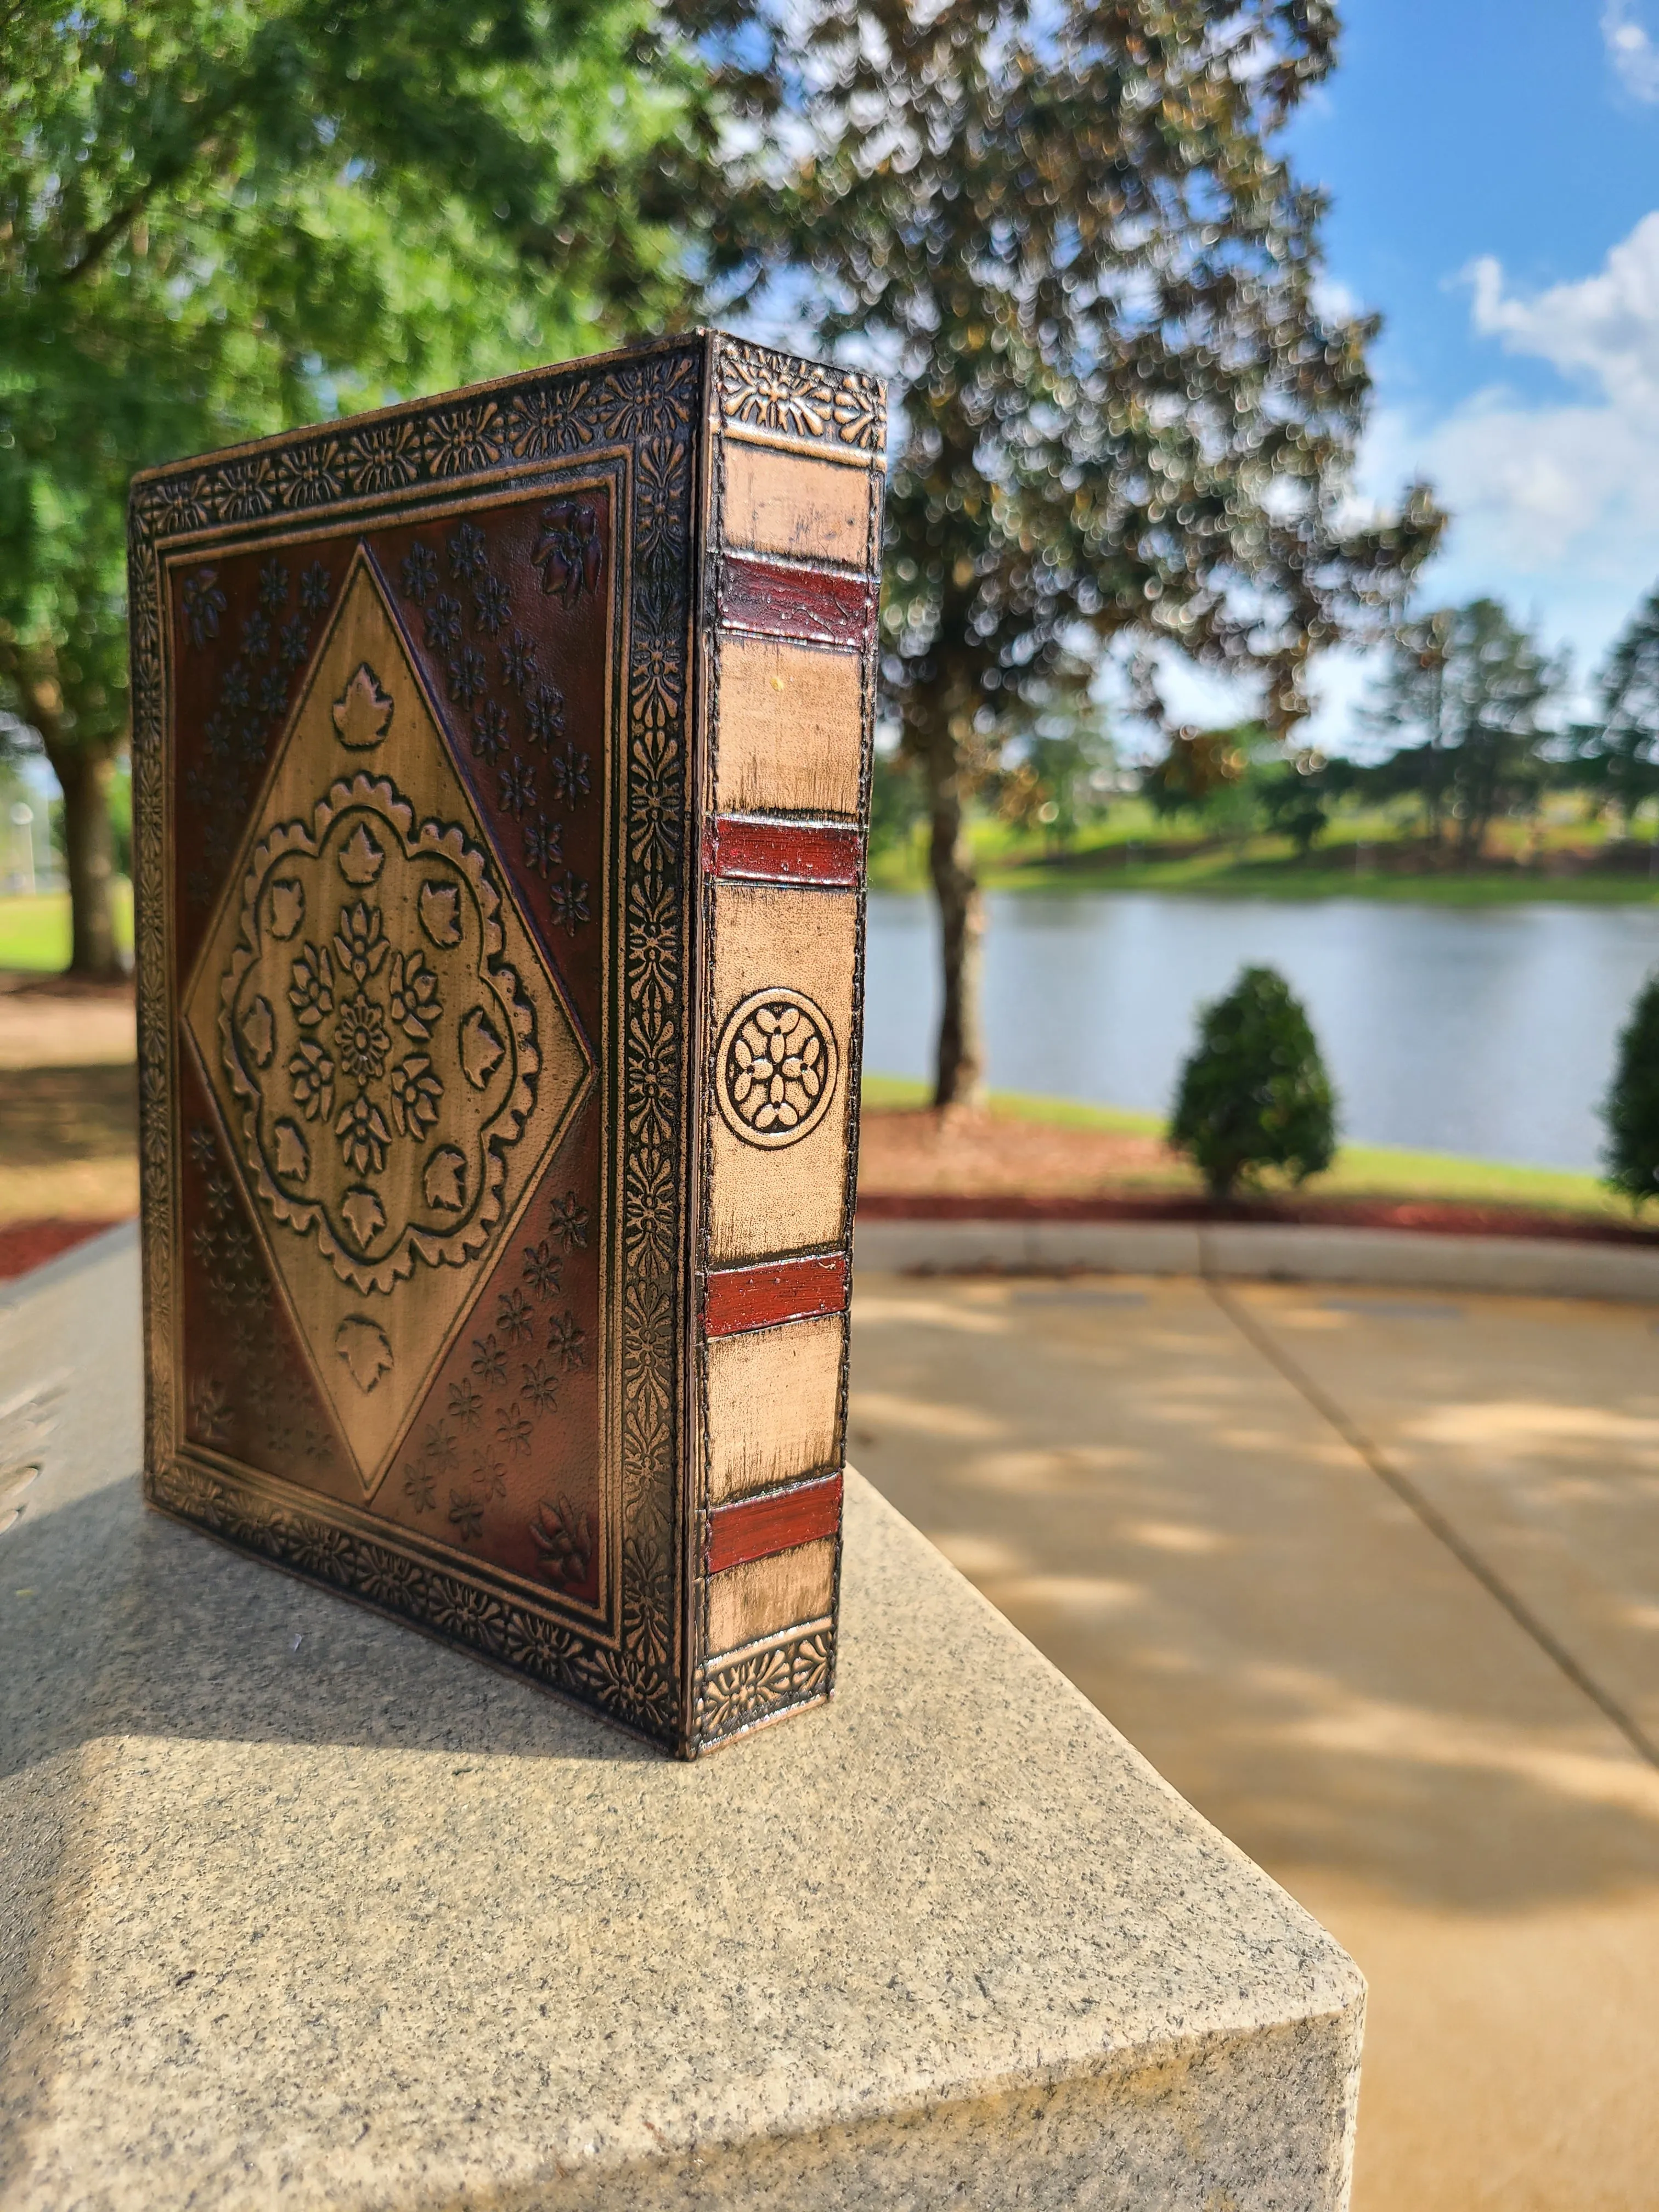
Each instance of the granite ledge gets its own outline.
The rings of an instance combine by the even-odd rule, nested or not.
[[[263,2206],[280,2199],[358,2212],[627,2207],[1069,2206],[1316,2212],[1346,2203],[1364,1998],[1358,1971],[1317,1924],[1200,1819],[867,1485],[850,1481],[842,1681],[835,1703],[686,1767],[526,1686],[145,1511],[137,1497],[137,1257],[118,1242],[0,1314],[0,1407],[65,1364],[34,1420],[45,1471],[0,1554],[0,2203],[11,2212]]]

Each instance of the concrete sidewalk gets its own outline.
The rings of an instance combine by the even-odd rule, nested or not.
[[[1327,1923],[1371,1980],[1355,2200],[1357,2212],[1650,2212],[1659,2206],[1659,1348],[1654,1313],[1626,1304],[1145,1279],[910,1279],[860,1272],[854,1308],[852,1458],[1090,1696],[1182,1792]]]

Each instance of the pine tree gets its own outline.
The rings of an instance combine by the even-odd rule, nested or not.
[[[1401,745],[1389,763],[1393,787],[1411,791],[1423,805],[1430,836],[1439,843],[1448,813],[1455,818],[1457,856],[1465,863],[1478,857],[1495,814],[1533,800],[1548,777],[1541,745],[1549,733],[1547,711],[1565,680],[1566,663],[1547,653],[1534,635],[1498,601],[1482,597],[1457,608],[1442,608],[1398,627],[1392,636],[1389,661],[1364,717],[1372,727],[1395,736],[1415,735],[1418,743]]]
[[[1601,717],[1598,724],[1575,733],[1581,774],[1596,793],[1617,805],[1628,836],[1635,812],[1645,799],[1659,794],[1659,586],[1636,610],[1613,648],[1600,676]]]
[[[1170,1133],[1171,1144],[1190,1155],[1216,1198],[1229,1198],[1241,1182],[1255,1182],[1265,1170],[1280,1170],[1297,1183],[1330,1166],[1336,1139],[1334,1097],[1310,1024],[1284,979],[1270,967],[1247,967],[1225,996],[1201,1011],[1198,1043],[1182,1071]]]

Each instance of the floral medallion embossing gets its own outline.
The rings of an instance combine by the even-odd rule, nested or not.
[[[500,1210],[500,1153],[519,1139],[541,1066],[533,1012],[501,957],[499,898],[484,854],[458,823],[416,823],[413,808],[388,780],[362,775],[333,785],[305,820],[278,823],[254,850],[246,878],[240,931],[221,983],[223,1065],[245,1108],[246,1155],[259,1195],[287,1229],[314,1238],[338,1278],[362,1291],[386,1290],[420,1258],[434,1264],[477,1250]]]
[[[721,1114],[732,1131],[747,1143],[776,1149],[798,1141],[817,1126],[830,1105],[837,1082],[838,1054],[829,1018],[803,993],[784,987],[769,987],[744,998],[727,1018],[717,1051],[717,1095]]]

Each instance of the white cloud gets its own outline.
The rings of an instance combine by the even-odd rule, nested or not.
[[[1480,394],[1423,437],[1417,457],[1454,517],[1452,546],[1462,566],[1483,562],[1497,573],[1543,578],[1571,563],[1609,580],[1625,570],[1634,546],[1659,544],[1659,425],[1615,406],[1532,406],[1500,390]]]
[[[1659,46],[1638,18],[1632,0],[1607,0],[1601,18],[1601,29],[1609,59],[1623,86],[1636,98],[1645,102],[1659,102]]]
[[[1453,518],[1444,548],[1421,578],[1418,603],[1430,605],[1492,594],[1539,627],[1547,645],[1572,647],[1577,686],[1583,687],[1638,599],[1659,579],[1659,211],[1644,217],[1589,276],[1529,292],[1515,286],[1499,260],[1484,257],[1463,271],[1474,335],[1513,356],[1543,362],[1565,382],[1558,396],[1533,398],[1498,380],[1445,412],[1401,402],[1379,407],[1367,432],[1352,504],[1355,515],[1397,499],[1402,483],[1426,476]],[[1365,750],[1354,714],[1376,672],[1375,656],[1339,651],[1321,655],[1311,667],[1312,711],[1303,733],[1326,748]],[[1192,669],[1173,653],[1160,657],[1161,687],[1173,719],[1222,724],[1260,709],[1255,690]]]
[[[1600,386],[1612,401],[1653,406],[1659,402],[1659,211],[1643,217],[1627,238],[1611,249],[1599,273],[1525,297],[1506,292],[1502,265],[1492,257],[1480,258],[1463,273],[1474,291],[1473,318],[1477,332],[1499,339],[1509,351],[1544,359],[1565,374],[1581,376]]]
[[[1491,592],[1541,623],[1547,641],[1572,644],[1582,678],[1593,668],[1638,600],[1659,575],[1659,212],[1645,216],[1589,276],[1529,292],[1515,285],[1498,260],[1485,257],[1465,270],[1474,332],[1510,356],[1547,364],[1569,388],[1537,398],[1497,380],[1445,413],[1398,403],[1378,409],[1364,443],[1360,490],[1382,501],[1413,475],[1427,475],[1453,519],[1445,547],[1421,580],[1420,601],[1433,605]]]

